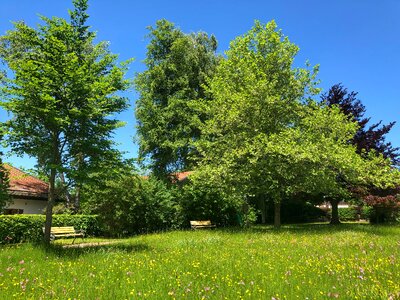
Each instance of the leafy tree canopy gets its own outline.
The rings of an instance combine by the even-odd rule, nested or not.
[[[205,89],[207,83],[206,79],[212,76],[219,59],[216,53],[217,42],[214,36],[201,32],[189,34],[185,34],[172,23],[165,20],[158,20],[155,27],[149,27],[149,35],[150,41],[145,62],[147,70],[138,74],[135,83],[140,96],[136,104],[136,117],[138,121],[138,139],[140,147],[139,152],[140,157],[148,163],[153,173],[160,178],[177,171],[189,170],[193,167],[197,152],[193,145],[193,141],[198,139],[200,134],[199,123],[204,119],[204,115],[195,106],[196,100],[207,102],[209,98]]]

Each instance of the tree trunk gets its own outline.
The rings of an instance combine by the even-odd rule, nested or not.
[[[75,195],[74,200],[74,211],[76,214],[79,210],[80,208],[80,204],[81,186],[81,180],[80,180],[77,182]],[[77,156],[77,160],[78,168],[81,172],[84,161],[84,155],[81,153],[80,152]]]
[[[65,195],[66,199],[66,204],[67,208],[70,208],[72,203],[72,199],[71,195],[68,190],[67,184],[65,178],[64,172],[61,172],[60,174],[60,178]]]
[[[56,194],[55,191],[55,183],[57,172],[57,166],[60,160],[59,153],[59,134],[54,131],[52,139],[53,143],[52,144],[52,158],[50,168],[49,186],[48,199],[46,210],[45,230],[44,237],[44,243],[49,246],[50,242],[51,231],[52,221],[53,208],[55,201]]]
[[[261,222],[262,224],[266,224],[267,215],[266,208],[266,201],[264,197],[261,197],[260,201],[261,217]]]
[[[46,211],[45,231],[44,236],[44,243],[48,245],[49,243],[50,245],[50,237],[52,222],[52,214],[53,208],[55,201],[55,184],[56,170],[53,166],[50,171],[49,189],[48,200]]]
[[[75,200],[74,205],[74,209],[75,213],[79,213],[78,212],[80,208],[80,195],[81,187],[78,185],[76,188]]]
[[[330,224],[336,225],[337,224],[341,224],[339,217],[338,207],[339,201],[340,200],[332,199],[330,200],[331,208],[331,219]]]
[[[279,229],[281,225],[281,203],[279,202],[275,202],[274,205],[274,227],[275,229]]]

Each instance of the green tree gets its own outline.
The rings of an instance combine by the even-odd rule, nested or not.
[[[378,168],[372,168],[372,161],[366,162],[355,152],[355,148],[347,142],[357,129],[357,125],[349,120],[338,110],[318,105],[307,97],[318,93],[315,87],[316,71],[292,67],[298,48],[287,39],[272,21],[265,26],[257,22],[249,32],[233,41],[227,53],[227,59],[220,63],[210,84],[210,91],[215,99],[206,111],[209,116],[202,129],[202,138],[197,145],[203,158],[200,169],[204,168],[210,175],[210,180],[222,179],[223,184],[228,192],[240,195],[243,199],[263,195],[265,201],[273,201],[275,209],[274,225],[280,227],[280,208],[282,200],[303,192],[314,194],[323,193],[327,195],[345,193],[347,190],[335,181],[339,173],[349,181],[359,181],[374,180],[373,171],[380,172]],[[390,172],[382,157],[377,157],[374,163],[381,163],[383,171]]]
[[[41,17],[43,24],[34,29],[21,22],[15,23],[15,29],[7,32],[0,40],[0,55],[14,76],[5,80],[2,89],[5,96],[1,105],[13,115],[5,124],[7,132],[6,141],[13,151],[20,154],[24,153],[37,158],[39,165],[44,167],[49,175],[49,195],[46,213],[45,242],[49,242],[52,219],[52,209],[55,198],[55,181],[58,174],[65,173],[67,177],[79,183],[89,169],[96,169],[97,164],[112,154],[113,143],[111,139],[113,130],[123,124],[111,116],[127,108],[127,100],[115,93],[127,89],[129,82],[123,78],[126,70],[126,64],[120,66],[116,64],[117,56],[110,53],[106,42],[94,44],[95,34],[85,25],[87,4],[87,0],[73,0],[74,10],[70,12],[71,22],[55,17],[51,18]]]
[[[149,27],[149,32],[150,41],[145,62],[147,70],[138,74],[135,83],[140,96],[136,103],[136,117],[138,121],[138,139],[140,147],[139,154],[142,160],[148,161],[153,174],[160,178],[164,178],[173,172],[191,169],[197,156],[197,152],[193,145],[193,141],[198,139],[200,134],[199,124],[205,117],[195,106],[196,100],[205,101],[209,100],[208,96],[205,91],[206,79],[212,76],[219,59],[215,52],[217,45],[215,37],[202,32],[190,34],[185,34],[172,23],[165,20],[158,20],[155,27]]]

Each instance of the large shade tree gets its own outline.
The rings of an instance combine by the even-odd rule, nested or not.
[[[200,134],[199,123],[204,120],[204,115],[197,109],[195,104],[199,100],[206,102],[210,99],[206,92],[207,78],[212,76],[219,59],[216,53],[217,42],[214,36],[210,36],[202,32],[186,34],[166,20],[158,20],[155,27],[149,27],[149,36],[150,40],[147,50],[147,56],[145,62],[147,69],[136,76],[135,84],[140,96],[136,103],[136,117],[138,121],[137,129],[139,146],[139,156],[147,163],[154,174],[159,178],[165,178],[168,174],[193,168],[198,153],[193,146],[193,141],[197,140]]]
[[[272,21],[266,25],[256,22],[253,28],[246,34],[235,39],[226,53],[227,58],[220,63],[210,83],[210,92],[215,99],[205,110],[208,117],[202,128],[202,138],[197,144],[203,158],[198,172],[208,172],[210,180],[220,180],[229,194],[236,194],[243,199],[257,195],[264,195],[264,201],[273,201],[275,209],[274,225],[280,227],[280,205],[284,199],[303,192],[332,194],[347,193],[346,189],[335,180],[339,174],[348,181],[363,181],[374,180],[374,176],[382,170],[390,171],[382,158],[378,156],[375,160],[365,161],[347,141],[355,133],[357,126],[336,109],[318,105],[308,98],[319,92],[315,87],[316,70],[293,67],[293,63],[298,47],[289,41]],[[382,169],[375,167],[379,163]]]
[[[49,190],[45,229],[45,242],[49,242],[52,219],[52,209],[55,199],[55,182],[58,175],[63,172],[66,177],[80,183],[87,172],[96,167],[100,161],[113,154],[112,131],[122,124],[112,116],[127,108],[127,100],[116,93],[127,88],[129,84],[124,78],[126,65],[120,66],[116,64],[117,56],[110,53],[107,42],[94,43],[95,35],[86,24],[87,16],[87,0],[73,0],[74,10],[70,11],[70,22],[58,17],[51,18],[41,17],[43,23],[35,29],[22,22],[14,23],[15,27],[0,38],[0,56],[14,75],[3,80],[2,90],[4,95],[1,106],[11,113],[12,118],[5,123],[6,131],[6,141],[13,151],[21,154],[25,153],[36,158],[41,166],[46,170],[49,177]]]

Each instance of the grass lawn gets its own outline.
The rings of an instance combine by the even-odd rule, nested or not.
[[[62,241],[47,250],[31,244],[0,247],[0,299],[69,299],[138,299],[142,298],[159,299],[242,299],[327,299],[331,298],[348,299],[400,299],[400,227],[374,226],[363,224],[346,224],[341,226],[332,227],[328,225],[301,225],[285,226],[277,232],[268,227],[256,227],[246,230],[228,230],[180,231],[139,236],[123,240],[117,240],[115,244],[83,248],[61,248]]]

